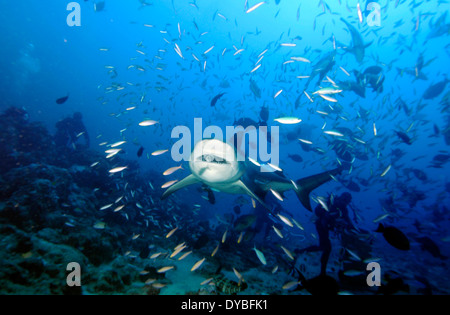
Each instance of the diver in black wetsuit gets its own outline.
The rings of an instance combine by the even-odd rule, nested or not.
[[[82,121],[82,115],[79,111],[73,114],[73,117],[68,117],[64,119],[57,122],[56,125],[57,130],[54,137],[55,143],[58,147],[62,147],[70,149],[76,149],[78,138],[82,135],[84,138],[85,142],[84,146],[87,148],[90,144],[89,136],[86,128]]]
[[[332,247],[329,235],[330,230],[334,230],[335,232],[340,233],[344,230],[348,230],[355,229],[349,217],[347,206],[349,205],[352,199],[350,193],[345,192],[340,196],[334,198],[333,202],[329,199],[327,203],[328,211],[320,204],[315,208],[315,214],[317,217],[315,224],[319,239],[319,245],[315,245],[302,249],[295,250],[296,255],[306,252],[311,252],[322,251],[321,262],[321,275],[325,275],[327,264],[331,251]]]

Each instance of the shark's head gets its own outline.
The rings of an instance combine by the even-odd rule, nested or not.
[[[212,184],[212,185],[217,184],[228,183],[237,180],[242,174],[241,164],[237,160],[235,149],[231,145],[215,139],[209,139],[198,142],[195,146],[190,158],[189,164],[192,174],[204,182]]]

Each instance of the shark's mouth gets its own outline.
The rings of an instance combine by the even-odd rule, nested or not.
[[[236,159],[236,154],[234,148],[227,143],[213,139],[211,140],[204,140],[198,143],[194,148],[189,165],[193,175],[208,183],[225,183],[239,176],[240,167]]]
[[[220,164],[230,164],[227,160],[218,156],[210,154],[205,154],[198,158],[202,160],[201,161],[209,163]]]

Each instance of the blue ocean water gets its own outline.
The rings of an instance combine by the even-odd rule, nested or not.
[[[268,190],[266,202],[280,206],[260,220],[270,229],[267,233],[257,224],[250,224],[247,242],[241,247],[220,245],[224,256],[218,259],[209,255],[226,232],[237,240],[236,222],[242,215],[255,215],[251,197],[212,190],[216,203],[208,202],[208,192],[197,185],[181,189],[161,203],[162,185],[171,180],[181,180],[190,174],[188,162],[176,162],[171,150],[178,140],[172,133],[177,126],[185,126],[194,134],[194,119],[202,119],[203,129],[209,126],[236,126],[239,119],[252,119],[249,125],[279,127],[278,165],[284,178],[296,180],[341,167],[341,173],[311,192],[312,211],[321,203],[317,199],[349,192],[353,198],[347,209],[354,228],[343,228],[333,220],[330,237],[333,245],[326,273],[338,281],[342,291],[358,294],[374,294],[378,288],[366,285],[367,269],[351,264],[371,258],[380,264],[384,287],[389,287],[389,279],[400,278],[408,285],[410,294],[429,292],[448,294],[447,270],[450,238],[449,194],[450,94],[447,71],[450,67],[450,30],[449,5],[443,1],[308,1],[268,0],[264,2],[241,0],[219,1],[197,0],[74,1],[75,9],[67,10],[70,1],[50,1],[4,2],[0,14],[2,25],[0,72],[2,77],[0,111],[4,112],[12,106],[26,111],[25,125],[39,121],[52,136],[58,133],[57,122],[80,111],[90,142],[90,149],[70,144],[66,150],[34,151],[31,157],[3,169],[2,182],[32,180],[24,170],[31,165],[56,165],[76,177],[75,164],[90,170],[96,162],[109,167],[88,176],[86,182],[97,183],[86,193],[82,182],[77,182],[80,195],[99,189],[104,195],[93,194],[80,215],[84,221],[80,225],[106,221],[110,233],[109,242],[120,245],[112,256],[125,255],[127,247],[119,241],[124,233],[131,237],[137,235],[150,254],[172,250],[178,243],[187,242],[190,246],[204,234],[209,241],[193,250],[194,262],[208,255],[210,275],[220,266],[237,283],[232,267],[237,266],[249,287],[241,293],[298,294],[309,290],[284,289],[282,285],[296,278],[295,267],[312,279],[320,274],[320,253],[297,253],[294,266],[279,244],[292,251],[318,244],[317,214],[305,208],[290,188],[279,202]],[[18,223],[5,209],[34,190],[9,187],[2,197],[2,224],[23,230],[31,239],[46,227],[44,223],[37,229]],[[380,224],[394,227],[409,239],[410,249],[406,251],[391,246],[388,239],[399,243],[399,234],[388,235],[375,232]],[[121,195],[127,208],[116,212],[126,221],[114,231],[115,221],[97,210],[106,204],[122,204]],[[5,161],[27,155],[27,149],[15,147],[8,128],[1,145],[14,147],[1,151]],[[5,293],[40,292],[33,281],[17,284],[9,273],[4,273],[3,281],[13,283]],[[56,210],[77,208],[72,186],[69,199],[62,197],[56,189]],[[276,288],[250,281],[255,274],[271,279],[275,265],[281,282]],[[129,293],[126,280],[120,290],[86,287],[89,293]],[[105,151],[118,141],[125,141],[116,157],[106,159]],[[288,226],[277,217],[278,213],[300,222],[304,230]],[[165,235],[176,226],[185,234],[164,243]],[[284,124],[274,120],[283,117],[294,117],[302,120],[296,124]],[[85,265],[108,266],[113,256],[97,263],[88,258]],[[19,260],[27,252],[35,259],[45,259],[32,249],[17,253]],[[189,234],[202,221],[208,221],[207,231]],[[253,246],[264,252],[268,265],[261,265]],[[184,168],[168,176],[162,175],[165,170],[180,165]],[[167,210],[167,216],[152,216],[153,208]],[[130,168],[111,175],[108,170],[121,165]],[[86,245],[80,241],[74,247],[85,255]],[[155,119],[156,125],[144,127],[138,123]],[[277,226],[285,237],[278,238],[271,225]],[[161,292],[177,285],[171,278]],[[155,150],[170,150],[161,156],[151,155]],[[262,108],[268,109],[268,120],[261,117]],[[165,293],[184,294],[188,292],[176,289]],[[40,134],[33,134],[32,142],[40,142]],[[406,293],[403,287],[395,287],[394,292]],[[54,244],[71,244],[66,238]],[[224,92],[212,107],[212,99]],[[154,230],[148,228],[148,221],[154,222]],[[61,105],[55,101],[68,95]],[[141,157],[136,154],[141,146],[144,150]],[[79,18],[80,25],[68,25]],[[348,249],[358,257],[348,257]],[[76,222],[78,213],[70,213]]]

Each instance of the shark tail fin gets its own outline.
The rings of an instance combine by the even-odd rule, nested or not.
[[[312,211],[309,195],[311,191],[332,179],[331,175],[332,176],[339,175],[342,171],[342,166],[333,170],[314,175],[301,179],[296,182],[297,187],[296,191],[298,198],[302,204],[307,210]]]

